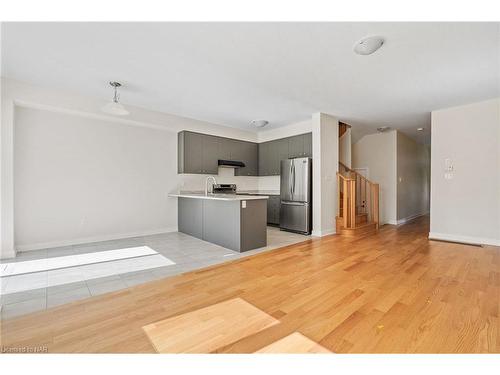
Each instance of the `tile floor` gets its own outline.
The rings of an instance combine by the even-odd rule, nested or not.
[[[285,232],[273,227],[268,227],[268,246],[243,253],[239,253],[198,239],[182,233],[177,232],[79,245],[54,248],[21,253],[14,259],[0,260],[0,267],[8,263],[40,259],[47,259],[143,246],[146,246],[158,253],[127,259],[109,260],[102,262],[1,277],[0,280],[1,318],[6,319],[49,308],[93,296],[131,287],[135,285],[255,254],[306,240],[308,236]]]

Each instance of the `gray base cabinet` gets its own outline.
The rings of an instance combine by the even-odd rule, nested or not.
[[[235,251],[242,252],[261,247],[267,246],[267,230],[266,226],[267,206],[267,199],[251,200],[245,201],[247,207],[243,207],[242,201],[238,200],[230,201],[204,199],[178,198],[178,231],[224,247]]]
[[[279,225],[280,223],[280,196],[269,196],[269,198],[267,202],[267,223],[273,225]]]

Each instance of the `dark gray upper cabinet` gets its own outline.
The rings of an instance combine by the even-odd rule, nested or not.
[[[178,133],[178,173],[203,173],[203,156],[202,152],[203,138],[202,134],[187,132],[183,131],[183,132]]]
[[[242,161],[246,167],[235,169],[235,176],[271,176],[280,174],[280,161],[288,158],[305,157],[312,157],[312,137],[311,133],[260,143],[260,144],[238,140],[202,134],[188,131],[181,131],[178,135],[178,173],[213,174],[218,174],[218,159]]]
[[[218,162],[219,142],[218,137],[207,135],[203,135],[202,144],[202,173],[213,174],[218,174]]]
[[[269,146],[268,165],[268,174],[271,175],[279,175],[280,173],[280,169],[279,148],[281,141],[282,140],[276,140],[269,142]]]
[[[178,173],[207,174],[218,174],[218,156],[219,148],[218,137],[185,131],[178,133]]]
[[[258,145],[259,153],[259,176],[265,176],[280,175],[280,161],[290,158],[312,156],[312,136],[310,132],[306,134],[280,139],[261,143]]]
[[[243,161],[243,160],[245,156],[245,152],[244,147],[246,142],[238,140],[230,139],[228,144],[230,149],[230,159],[228,160],[239,161]]]
[[[218,155],[218,159],[225,160],[231,160],[231,143],[233,140],[231,139],[219,137],[218,139],[219,149]]]
[[[304,139],[302,135],[299,135],[288,138],[289,142],[289,158],[293,158],[302,157],[303,155],[304,143]]]
[[[287,138],[283,138],[276,141],[277,152],[277,156],[279,161],[288,159],[289,157],[289,143]]]
[[[270,142],[263,142],[265,143],[260,143],[258,146],[258,171],[260,176],[265,176],[270,175],[269,170],[269,158]]]
[[[276,157],[275,165],[276,165],[274,170],[273,171],[273,175],[280,175],[280,170],[281,160],[285,160],[288,159],[289,155],[289,143],[287,138],[283,138],[285,139],[279,139],[275,141],[274,140],[275,146],[275,159]]]
[[[288,158],[288,139],[284,138],[259,144],[259,176],[265,176],[280,175],[280,160]]]
[[[225,138],[219,138],[219,159],[227,160],[240,161],[244,163],[245,167],[235,169],[235,175],[240,176],[258,176],[258,144],[251,142],[237,140]]]
[[[312,157],[312,133],[303,134],[291,137],[288,138],[289,142],[289,158],[306,157]]]
[[[242,161],[245,165],[245,167],[235,169],[235,175],[240,176],[258,176],[258,144],[250,142],[238,141],[238,145],[237,149],[236,158],[231,160],[235,160]]]
[[[312,157],[312,133],[308,133],[303,135],[304,141],[304,156],[307,157]]]

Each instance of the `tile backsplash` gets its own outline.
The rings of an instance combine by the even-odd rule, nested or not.
[[[214,176],[218,183],[235,183],[240,190],[279,190],[279,176],[263,176],[259,177],[255,176],[234,176],[234,168],[227,168],[219,167],[218,174]],[[206,177],[209,175],[187,174],[178,175],[178,190],[204,190]]]

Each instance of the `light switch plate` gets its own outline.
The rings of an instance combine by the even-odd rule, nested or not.
[[[241,205],[243,209],[246,208],[246,203],[247,203],[244,199],[241,204]]]
[[[449,158],[447,158],[445,159],[445,163],[444,178],[448,180],[449,180],[453,179],[454,171],[454,167],[453,160]]]

